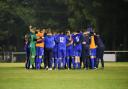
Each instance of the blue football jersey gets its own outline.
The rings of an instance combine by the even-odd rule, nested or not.
[[[82,39],[81,38],[81,34],[77,34],[73,36],[74,45],[76,46],[77,45],[81,44]]]
[[[67,36],[66,42],[67,46],[68,47],[73,46],[73,40],[72,36]]]
[[[66,37],[68,37],[62,34],[61,34],[57,36],[58,48],[62,49],[66,49]]]

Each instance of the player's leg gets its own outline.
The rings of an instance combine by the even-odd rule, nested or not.
[[[68,68],[71,69],[73,63],[74,57],[74,51],[72,46],[69,50],[69,56],[68,54],[69,58],[68,61],[69,59],[68,64]]]
[[[79,49],[76,49],[75,54],[75,60],[76,68],[79,68],[80,64],[80,58],[79,53]]]
[[[82,55],[81,56],[83,64],[83,68],[85,68],[86,60],[85,55],[86,57],[85,53],[85,49],[82,49]]]
[[[58,56],[58,64],[57,62],[58,66],[58,69],[62,68],[61,67],[61,50],[58,48],[57,52]]]
[[[57,67],[57,58],[56,54],[57,56],[57,52],[54,47],[53,51],[53,55],[54,63],[54,69],[58,68]]]
[[[77,68],[76,67],[75,58],[75,56],[72,57],[72,61],[73,69]]]
[[[40,54],[39,59],[40,57],[40,68],[42,68],[41,64],[44,62],[44,48],[41,48]]]
[[[40,47],[39,48],[39,54],[37,67],[39,70],[41,68],[41,64],[43,60],[42,57],[44,54],[44,48]]]
[[[66,49],[63,49],[62,52],[62,58],[63,64],[63,68],[66,69]]]
[[[96,53],[96,68],[98,68],[99,64],[100,56],[100,52],[99,48],[97,48]]]
[[[73,58],[73,47],[71,46],[68,51],[68,68],[71,69],[71,66]]]
[[[89,56],[86,56],[85,59],[85,65],[86,69],[89,69],[89,60],[90,62]]]
[[[36,50],[35,47],[31,47],[30,50],[30,64],[31,68],[34,68],[35,58],[36,54]]]
[[[53,49],[51,48],[47,51],[49,52],[48,57],[48,66],[49,70],[52,70],[52,57]]]
[[[60,58],[59,56],[60,60],[60,63],[62,64],[60,64],[62,69],[63,67],[64,69],[64,59],[63,54],[63,50],[61,48],[60,53]]]
[[[80,65],[81,59],[81,47],[78,51],[78,57],[77,61],[78,69],[82,68],[81,67],[81,63]]]
[[[96,65],[97,67],[97,60],[96,55],[97,53],[96,48],[92,50],[95,52],[93,52],[94,60],[94,68],[97,69]]]
[[[67,68],[70,69],[70,57],[68,56],[67,55],[66,60]]]
[[[94,56],[91,56],[91,68],[94,69]]]
[[[36,65],[36,69],[40,69],[41,65],[43,52],[43,48],[39,47],[38,48],[37,52],[38,50],[37,54],[38,52],[37,56]]]
[[[26,60],[25,65],[26,69],[29,69],[30,67],[30,49],[28,47],[26,50]]]
[[[69,67],[69,52],[67,51],[69,51],[67,46],[66,51],[66,65],[68,69]]]
[[[76,61],[77,65],[77,68],[80,69],[80,56],[77,56],[77,63]]]
[[[75,46],[75,51],[74,49],[75,53],[74,51],[75,55],[75,59],[74,64],[74,69],[78,68],[77,67],[78,59],[78,50]]]
[[[36,53],[35,64],[35,68],[38,69],[38,65],[39,57],[39,47],[36,47]]]
[[[75,58],[75,51],[76,53],[75,48],[74,46],[72,49],[72,61],[73,69],[77,68],[76,67]]]
[[[68,69],[72,68],[71,67],[72,55],[73,57],[72,53],[73,51],[72,47],[67,47],[66,50],[66,64]]]
[[[48,48],[45,48],[45,53],[44,51],[45,55],[44,66],[44,67],[47,71],[48,68],[48,54],[49,56]]]
[[[54,61],[54,69],[58,68],[57,67],[58,60],[55,56]]]
[[[91,52],[90,58],[91,60],[91,68],[94,69],[95,67],[95,61],[96,53],[96,49],[92,49],[90,50]]]
[[[91,68],[94,68],[94,61],[93,63],[94,60],[94,56],[93,58],[92,52],[93,52],[91,48],[90,50],[90,60]]]
[[[58,51],[56,46],[53,50],[54,63],[54,69],[56,69],[58,65]]]
[[[54,52],[53,56],[54,54],[54,69],[55,69],[59,68],[58,64],[59,66],[59,51],[58,46],[57,44],[53,50]]]
[[[78,62],[79,58],[76,54],[75,59],[75,69],[78,68]]]
[[[101,48],[101,55],[100,55],[102,68],[104,68],[104,62],[103,58],[104,52],[104,48]]]

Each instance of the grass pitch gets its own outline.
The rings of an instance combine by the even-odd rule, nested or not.
[[[26,70],[23,63],[0,63],[0,89],[128,89],[128,62],[125,62],[121,63],[105,63],[105,68],[104,70],[100,69],[96,70],[59,70],[47,71],[42,69],[40,70]]]

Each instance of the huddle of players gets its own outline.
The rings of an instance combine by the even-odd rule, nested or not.
[[[102,68],[104,68],[103,54],[104,52],[104,45],[99,35],[97,35],[92,31],[86,31],[82,33],[83,32],[78,31],[71,34],[70,31],[66,31],[66,33],[61,32],[59,33],[54,32],[53,34],[49,28],[47,31],[44,29],[40,29],[32,28],[32,26],[29,27],[30,31],[26,36],[25,34],[25,44],[26,56],[26,60],[25,65],[26,69],[32,68],[33,69],[39,69],[41,68],[41,64],[44,63],[44,68],[49,70],[56,69],[72,69],[70,68],[77,69],[81,69],[83,63],[83,67],[86,69],[96,69],[98,68],[99,60],[101,60]]]

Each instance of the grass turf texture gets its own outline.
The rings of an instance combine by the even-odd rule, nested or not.
[[[103,70],[100,69],[96,70],[58,70],[48,71],[41,69],[43,70],[26,70],[23,63],[0,63],[0,89],[128,89],[128,62],[125,62],[121,63],[105,63],[105,69]]]

